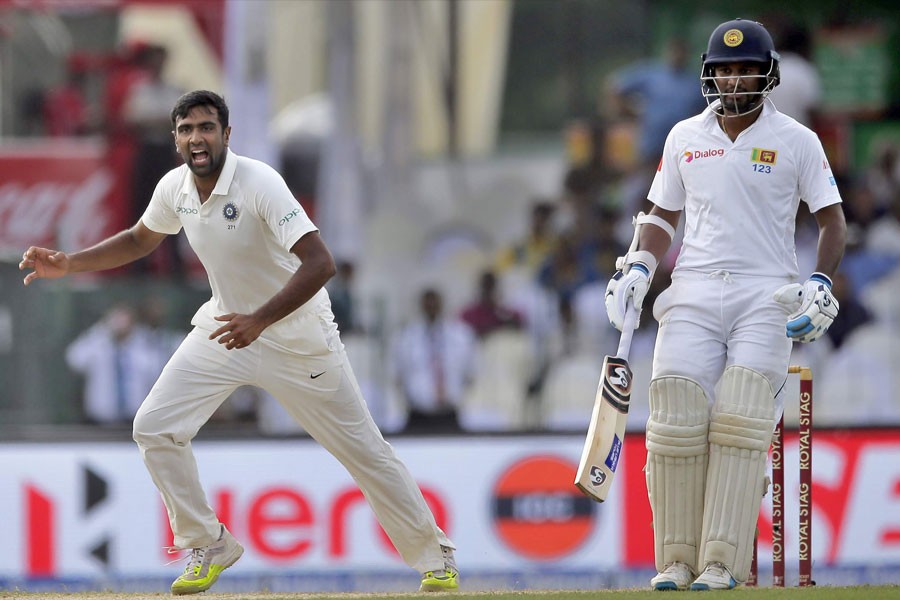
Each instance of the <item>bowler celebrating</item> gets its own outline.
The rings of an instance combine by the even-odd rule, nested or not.
[[[213,297],[197,311],[191,323],[194,327],[172,357],[135,416],[133,434],[151,476],[165,502],[176,547],[192,550],[188,566],[170,587],[174,595],[207,591],[223,570],[238,561],[244,550],[218,519],[205,498],[190,441],[236,387],[253,384],[273,394],[305,430],[345,466],[364,493],[378,519],[406,563],[422,573],[420,591],[445,591],[459,588],[453,544],[436,523],[415,481],[381,434],[368,411],[341,342],[324,284],[336,272],[333,258],[312,222],[291,194],[281,176],[266,164],[233,154],[228,147],[230,132],[228,107],[218,94],[199,90],[180,97],[171,113],[175,146],[186,164],[169,172],[160,181],[142,218],[133,226],[83,251],[70,254],[31,246],[25,253],[19,269],[33,269],[24,279],[26,285],[38,278],[57,278],[72,273],[116,268],[149,255],[166,237],[183,230],[207,271]]]

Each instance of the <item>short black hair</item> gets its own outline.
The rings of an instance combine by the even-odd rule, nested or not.
[[[219,95],[211,91],[205,90],[196,90],[184,94],[177,100],[171,114],[171,121],[174,129],[177,119],[181,118],[185,118],[192,109],[199,106],[210,106],[217,110],[218,118],[223,130],[227,128],[229,124],[229,109],[223,98]]]

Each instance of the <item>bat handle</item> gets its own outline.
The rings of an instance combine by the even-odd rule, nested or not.
[[[623,323],[623,327],[618,346],[616,357],[627,360],[638,316],[638,312],[631,303],[627,303]]]

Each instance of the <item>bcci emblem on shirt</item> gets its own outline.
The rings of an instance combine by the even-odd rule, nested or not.
[[[227,221],[232,222],[236,220],[239,214],[237,208],[233,202],[228,202],[223,209],[223,216]]]

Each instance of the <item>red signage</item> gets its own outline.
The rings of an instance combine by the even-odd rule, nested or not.
[[[115,192],[116,179],[104,161],[105,147],[102,143],[90,141],[39,143],[0,149],[0,255],[17,257],[30,245],[66,250],[80,249],[98,242],[122,228],[124,222],[123,207],[126,197]]]

